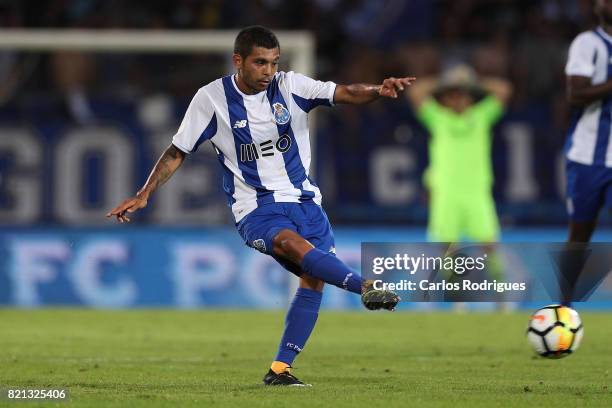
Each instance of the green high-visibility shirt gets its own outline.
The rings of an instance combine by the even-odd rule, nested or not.
[[[493,174],[491,160],[491,130],[493,126],[503,113],[503,106],[499,100],[493,96],[489,95],[483,99],[459,114],[441,105],[434,98],[429,98],[423,103],[418,111],[418,116],[430,133],[429,154],[430,163],[425,175],[425,183],[428,188],[435,191],[441,189],[452,192],[468,194],[475,191],[489,191],[493,181]]]

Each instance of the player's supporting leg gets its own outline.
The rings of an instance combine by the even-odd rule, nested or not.
[[[585,244],[589,242],[596,226],[596,220],[588,221],[575,221],[571,220],[569,224],[568,236],[566,250],[565,250],[560,263],[560,268],[561,304],[570,307],[574,293],[576,284],[580,274],[581,269],[584,264],[580,248],[575,248],[576,244]]]
[[[272,364],[269,372],[264,378],[264,383],[268,385],[304,385],[290,373],[290,368],[294,360],[305,345],[316,323],[321,302],[324,281],[308,276],[302,276],[297,291],[286,315],[284,331],[275,360]]]

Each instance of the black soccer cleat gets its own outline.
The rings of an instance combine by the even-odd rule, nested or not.
[[[392,311],[394,310],[397,304],[401,299],[395,292],[391,291],[374,289],[373,282],[367,280],[364,284],[361,297],[362,302],[365,307],[370,310],[375,310],[384,309]]]
[[[297,386],[302,387],[306,386],[310,387],[312,384],[306,384],[302,382],[294,376],[288,371],[283,372],[279,374],[275,373],[272,369],[269,369],[268,373],[264,376],[263,381],[264,385],[281,386]]]

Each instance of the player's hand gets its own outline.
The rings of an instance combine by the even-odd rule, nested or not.
[[[137,195],[123,201],[123,202],[106,214],[106,217],[111,217],[115,216],[119,222],[123,223],[126,222],[130,222],[130,220],[126,215],[126,213],[132,213],[138,210],[147,206],[148,201],[146,196],[142,195]]]
[[[406,87],[411,86],[412,82],[416,81],[416,77],[411,77],[397,78],[391,77],[384,80],[382,85],[379,90],[379,95],[385,97],[394,98],[398,98],[398,92],[404,91]]]

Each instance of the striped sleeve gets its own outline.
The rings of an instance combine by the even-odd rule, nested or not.
[[[208,96],[204,90],[200,89],[193,98],[187,110],[180,126],[177,132],[173,137],[172,144],[185,153],[192,153],[196,151],[201,143],[213,137],[217,131],[217,119],[211,102]]]
[[[573,76],[592,77],[595,72],[596,43],[598,40],[596,35],[591,32],[584,32],[576,37],[570,46],[568,54],[568,58],[565,70],[566,75]]]
[[[334,106],[334,97],[336,86],[335,82],[329,81],[326,82],[315,80],[299,73],[289,72],[285,74],[290,83],[290,90],[294,100],[301,109],[307,112],[318,106]]]

